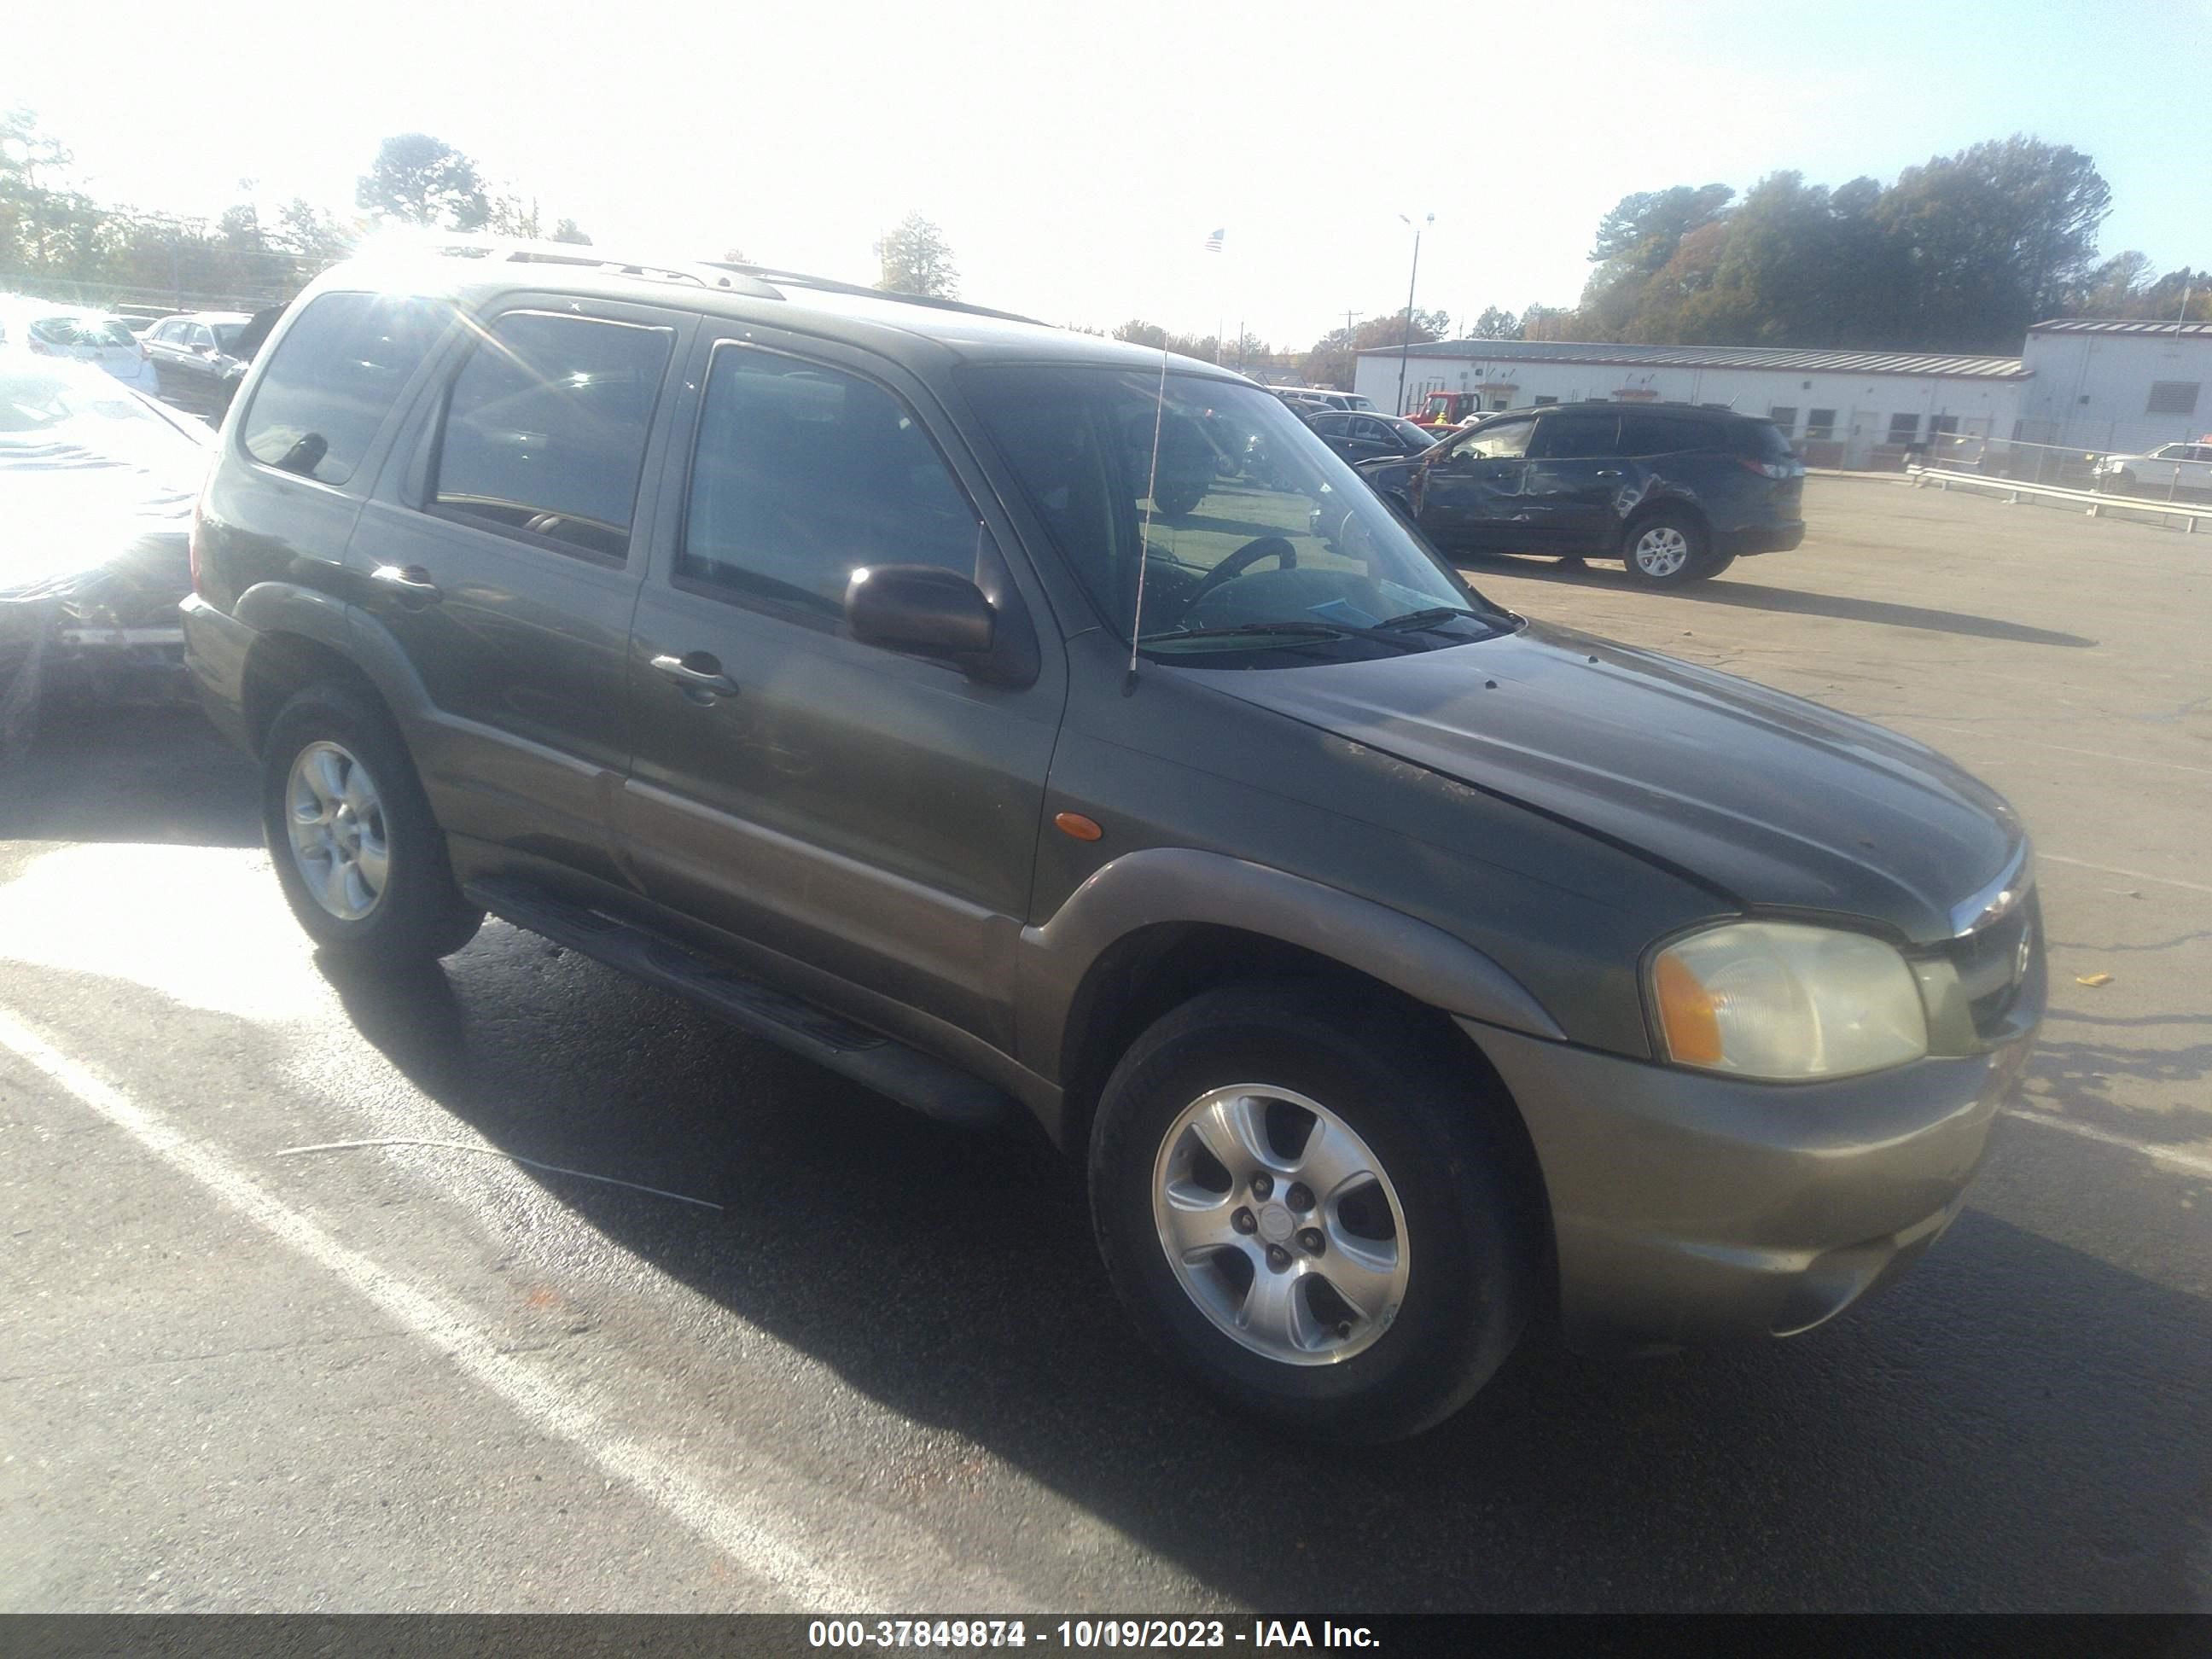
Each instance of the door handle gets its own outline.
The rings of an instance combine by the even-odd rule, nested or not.
[[[719,661],[708,653],[690,653],[702,663],[713,665],[712,668],[694,666],[687,659],[665,654],[653,656],[649,665],[657,673],[688,691],[709,699],[716,696],[736,696],[740,690],[735,682],[720,670]]]
[[[386,564],[374,568],[370,574],[370,580],[417,604],[433,603],[441,599],[441,592],[422,566],[402,567]]]
[[[1601,479],[1613,479],[1623,476],[1620,469],[1599,469],[1593,473],[1592,477]]]

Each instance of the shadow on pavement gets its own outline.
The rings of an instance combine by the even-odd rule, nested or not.
[[[605,1237],[810,1356],[906,1419],[965,1436],[1227,1596],[1273,1609],[2114,1609],[2193,1607],[2212,1425],[2212,1305],[1974,1209],[1923,1263],[1875,1304],[1802,1340],[1619,1367],[1576,1360],[1539,1332],[1468,1411],[1412,1445],[1336,1453],[1291,1445],[1213,1409],[1133,1340],[1091,1251],[1079,1176],[1034,1133],[967,1133],[937,1126],[647,991],[496,925],[443,970],[407,983],[343,983],[340,994],[358,1030],[423,1091],[506,1151],[708,1197],[727,1206],[720,1218],[554,1175],[532,1178]],[[2112,1148],[2069,1146],[2074,1179],[2130,1193],[2128,1249],[2189,1261],[2191,1182]]]
[[[252,760],[221,739],[195,708],[171,706],[111,708],[63,707],[46,709],[34,740],[0,773],[0,840],[122,842],[245,848],[261,845],[258,772]]]
[[[2094,647],[2099,642],[2086,637],[1967,613],[1872,599],[1785,589],[1723,578],[1668,591],[1670,596],[1710,604],[1807,615],[2023,643],[2079,648]],[[1508,557],[1479,560],[1464,556],[1456,562],[1462,571],[1476,576],[1487,570],[1529,579],[1626,592],[1644,591],[1620,567],[1609,565],[1543,564]]]

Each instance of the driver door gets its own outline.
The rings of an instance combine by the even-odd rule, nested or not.
[[[1528,544],[1530,538],[1526,489],[1528,445],[1535,423],[1533,417],[1488,422],[1451,441],[1422,466],[1417,515],[1422,529],[1444,550],[1510,551]]]

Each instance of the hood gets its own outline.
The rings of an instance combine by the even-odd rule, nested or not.
[[[77,579],[107,566],[143,544],[182,544],[197,493],[212,457],[212,447],[158,419],[124,424],[87,418],[23,432],[0,432],[0,598],[63,592]]]
[[[1923,944],[1954,935],[1950,911],[1998,875],[2021,845],[2023,832],[2002,799],[1930,749],[1885,729],[1746,681],[1570,630],[1533,624],[1520,634],[1466,646],[1370,660],[1212,676],[1224,692],[1552,816],[1685,873],[1744,906],[1826,912],[1874,919]]]

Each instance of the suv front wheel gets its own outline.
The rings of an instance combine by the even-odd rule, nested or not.
[[[1254,981],[1196,998],[1148,1030],[1123,1057],[1103,1091],[1091,1137],[1090,1180],[1095,1231],[1112,1279],[1146,1335],[1231,1406],[1296,1431],[1340,1441],[1373,1442],[1409,1436],[1441,1421],[1470,1398],[1511,1352],[1531,1303],[1534,1256],[1524,1173],[1504,1122],[1510,1107],[1436,1052],[1427,1033],[1384,1004],[1362,1008],[1338,988],[1291,981]]]
[[[264,746],[264,814],[268,848],[287,902],[302,928],[327,955],[345,965],[391,968],[433,961],[461,948],[480,927],[483,912],[467,906],[453,879],[441,833],[401,738],[380,704],[353,688],[326,684],[301,691],[278,711]]]

